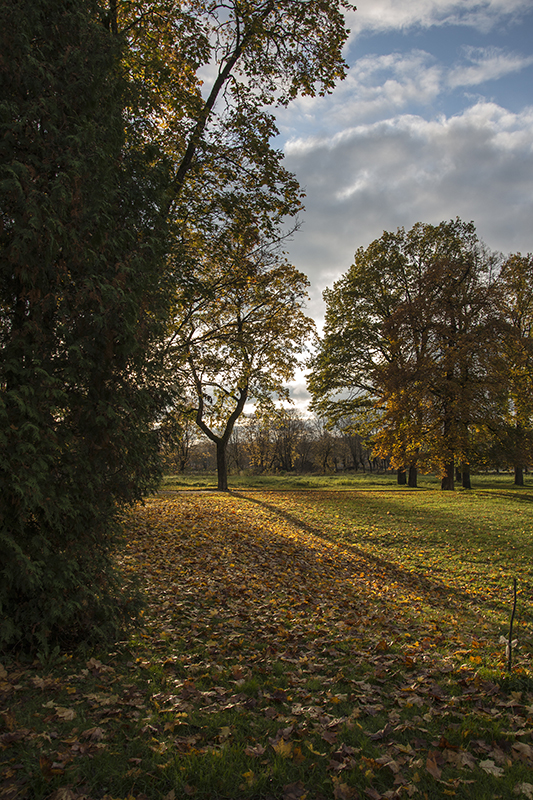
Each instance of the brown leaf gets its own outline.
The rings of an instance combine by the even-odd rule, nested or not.
[[[337,779],[333,778],[334,788],[334,796],[335,800],[353,800],[358,797],[357,791],[352,787],[343,782],[338,777]]]
[[[434,758],[429,755],[426,760],[426,769],[435,779],[439,780],[441,776],[442,770],[438,766]]]
[[[517,756],[525,761],[533,759],[533,747],[527,744],[520,742],[515,742],[512,746],[513,755]]]
[[[60,787],[49,796],[48,800],[82,800],[86,795],[81,795],[77,792],[76,792],[70,787],[66,786],[64,787]]]
[[[103,729],[99,727],[94,727],[83,731],[80,735],[80,737],[89,739],[92,741],[100,742],[105,736],[105,733]]]
[[[283,787],[283,800],[304,800],[307,796],[307,792],[302,782],[300,781],[287,785]]]
[[[479,767],[484,770],[488,774],[490,774],[496,777],[501,777],[504,772],[503,768],[496,766],[495,762],[490,759],[478,762]]]
[[[364,793],[373,800],[382,800],[382,795],[376,790],[372,787],[368,787],[364,789]]]
[[[515,785],[514,790],[513,790],[516,795],[520,794],[524,796],[529,800],[533,800],[533,784],[525,782]]]
[[[245,754],[252,757],[259,757],[264,755],[266,749],[263,745],[259,744],[253,747],[249,745],[245,748]]]
[[[39,759],[39,764],[41,772],[43,776],[46,781],[50,781],[54,776],[61,775],[64,773],[63,767],[56,763],[51,761],[47,756],[41,755]]]

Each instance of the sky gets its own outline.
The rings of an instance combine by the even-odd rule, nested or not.
[[[475,223],[479,236],[490,249],[504,252],[533,252],[533,0],[355,0],[359,9],[346,15],[351,34],[344,53],[350,72],[331,94],[323,98],[299,98],[276,115],[280,135],[275,143],[285,154],[285,166],[295,173],[306,195],[301,227],[287,247],[289,260],[310,278],[311,286],[307,311],[320,328],[324,314],[322,291],[349,269],[357,248],[366,247],[384,232],[422,222],[434,224],[457,217]],[[308,398],[302,373],[290,387],[296,406],[303,409]]]

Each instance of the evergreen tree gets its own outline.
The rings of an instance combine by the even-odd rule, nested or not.
[[[161,270],[165,247],[164,199],[165,163],[145,146],[126,145],[125,128],[126,85],[120,76],[120,41],[103,24],[93,0],[22,0],[0,6],[0,305],[0,646],[30,645],[46,650],[53,641],[66,642],[113,630],[129,612],[112,566],[117,510],[154,486],[158,462],[153,420],[165,398],[157,380],[156,360],[152,344],[160,334],[166,294]]]

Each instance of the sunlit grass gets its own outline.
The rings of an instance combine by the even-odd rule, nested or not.
[[[369,476],[348,487],[316,475],[317,486],[288,491],[280,485],[235,487],[231,493],[168,490],[130,513],[127,519],[128,547],[120,557],[126,570],[143,578],[148,606],[139,627],[110,651],[58,659],[47,666],[6,660],[0,672],[2,788],[12,800],[181,800],[190,796],[202,800],[359,800],[363,797],[486,800],[515,797],[515,787],[532,783],[533,750],[528,743],[533,721],[531,630],[533,567],[533,491],[509,487],[511,476],[500,476],[469,492],[441,493],[434,483],[413,492],[396,486],[390,476]],[[508,634],[514,576],[519,586],[512,673],[508,673],[504,639]],[[390,484],[364,484],[368,478]]]

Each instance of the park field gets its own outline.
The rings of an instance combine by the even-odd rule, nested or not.
[[[42,800],[160,800],[248,798],[254,800],[355,800],[389,798],[533,798],[533,487],[513,488],[511,476],[473,478],[473,491],[439,492],[435,480],[422,479],[419,490],[397,487],[388,476],[366,476],[359,478],[319,478],[237,479],[230,493],[212,492],[210,479],[168,477],[160,494],[125,515],[126,546],[117,556],[128,579],[138,580],[147,600],[139,625],[107,650],[43,657],[30,664],[4,658],[0,670],[0,798]],[[510,665],[508,647],[515,578],[517,588]]]

